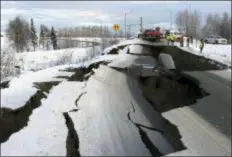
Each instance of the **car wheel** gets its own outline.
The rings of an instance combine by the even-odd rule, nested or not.
[[[208,43],[208,41],[206,40],[203,42]]]

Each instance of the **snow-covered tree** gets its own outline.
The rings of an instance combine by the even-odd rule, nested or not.
[[[52,44],[54,50],[57,49],[57,38],[56,33],[54,29],[54,27],[52,27],[50,36]]]
[[[51,33],[49,29],[46,25],[42,24],[41,23],[40,30],[40,44],[44,45],[43,46],[43,50],[45,46],[46,43],[46,49],[49,50],[50,41],[49,38],[50,40],[50,35]]]
[[[35,51],[35,47],[37,46],[37,40],[38,38],[36,33],[36,29],[35,28],[33,19],[31,19],[30,35],[30,39],[31,39],[34,51]]]
[[[28,48],[28,44],[30,37],[30,30],[28,22],[21,16],[16,16],[14,19],[9,21],[6,31],[6,35],[8,38],[13,44],[17,52],[22,52],[26,49]]]
[[[41,45],[42,44],[44,50],[45,44],[45,34],[44,30],[43,25],[40,25],[40,37],[39,41]]]

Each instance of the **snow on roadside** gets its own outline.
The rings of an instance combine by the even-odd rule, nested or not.
[[[69,49],[56,50],[46,51],[38,51],[34,52],[22,53],[16,54],[17,60],[21,60],[23,65],[23,68],[25,71],[32,70],[30,69],[35,70],[48,68],[57,64],[59,64],[57,62],[61,59],[62,62],[62,57],[64,57],[64,59],[70,59],[67,61],[71,63],[69,64],[78,63],[79,61],[79,60],[87,56],[87,51],[92,48],[71,48]],[[96,52],[99,48],[100,47],[96,47]]]
[[[107,38],[93,37],[70,37],[72,38],[61,37],[61,39],[70,39],[83,41],[87,41],[92,42],[92,41],[99,42],[100,43],[102,39],[111,40],[112,39],[116,39],[120,41],[126,40],[123,38]]]
[[[205,56],[203,57],[208,58],[219,62],[227,65],[231,66],[231,45],[212,44],[205,44],[205,46],[203,50],[203,54],[200,54],[200,50],[199,45],[200,45],[199,41],[198,41],[194,39],[192,44],[189,45],[189,48],[187,48],[187,38],[184,38],[184,46],[185,47],[181,48],[188,52],[192,53],[196,55]],[[179,43],[175,43],[175,45],[179,47]]]
[[[36,93],[38,89],[37,89],[33,87],[25,87],[23,88],[10,88],[2,89],[1,92],[1,108],[6,107],[6,108],[15,109],[19,108],[25,105],[26,103],[30,98],[32,96]]]
[[[45,69],[44,70],[40,70],[36,72],[30,72],[23,74],[18,77],[12,77],[9,84],[9,88],[1,89],[1,106],[13,109],[16,109],[21,107],[25,105],[25,104],[29,99],[30,97],[36,93],[37,89],[33,87],[33,83],[38,82],[60,81],[62,81],[66,80],[62,78],[56,78],[54,77],[61,76],[67,76],[69,77],[74,74],[71,72],[60,71],[69,68],[76,68],[82,66],[86,66],[87,68],[90,64],[102,61],[110,61],[114,60],[117,56],[118,55],[106,55],[102,56],[98,56],[88,62],[86,62],[82,64],[78,64],[62,65]]]
[[[23,74],[18,77],[14,77],[10,80],[9,84],[9,88],[1,89],[1,107],[4,107],[12,109],[16,109],[21,107],[25,105],[26,103],[30,98],[32,96],[36,93],[38,89],[35,88],[33,83],[36,82],[41,82],[58,81],[62,81],[65,79],[57,78],[53,78],[60,75],[63,76],[70,76],[74,73],[70,72],[60,72],[57,67],[53,67],[55,68],[51,68],[44,70],[43,70],[36,72],[32,72],[25,74]]]
[[[63,82],[51,89],[47,99],[43,99],[40,107],[34,110],[32,114],[29,119],[28,126],[24,128],[18,132],[13,134],[6,142],[1,144],[1,154],[4,156],[39,156],[66,156],[66,140],[68,132],[68,129],[65,123],[65,119],[62,112],[67,112],[72,109],[76,109],[75,101],[79,95],[83,92],[84,83],[80,82]],[[29,137],[31,138],[24,138]]]

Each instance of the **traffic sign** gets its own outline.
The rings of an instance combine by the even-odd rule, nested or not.
[[[118,32],[117,31],[121,28],[120,27],[118,24],[114,24],[113,27],[114,31]]]

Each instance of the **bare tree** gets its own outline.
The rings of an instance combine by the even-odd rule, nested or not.
[[[221,17],[219,14],[213,14],[215,15],[209,14],[208,14],[205,25],[203,26],[202,31],[204,36],[212,35],[219,35],[229,40],[231,39],[231,16],[229,16],[229,14],[225,12]]]
[[[14,19],[9,21],[8,26],[6,32],[6,34],[9,40],[13,43],[15,48],[17,52],[22,52],[26,49],[24,48],[28,49],[28,44],[30,36],[30,30],[28,22],[21,16],[16,16]]]
[[[41,46],[42,44],[43,50],[45,46],[45,33],[43,27],[43,25],[40,25],[40,37],[39,42]]]
[[[184,33],[188,36],[191,36],[198,37],[200,32],[198,31],[201,27],[201,20],[200,13],[196,10],[192,11],[194,12],[187,11],[189,10],[185,10],[183,11],[179,11],[176,16],[176,24],[180,32],[186,32]]]
[[[111,32],[109,27],[107,26],[78,26],[80,27],[70,28],[63,28],[58,30],[57,33],[58,37],[111,37],[113,36],[113,32]]]
[[[220,28],[219,32],[220,30],[220,34],[223,38],[224,37],[229,40],[231,37],[231,17],[229,17],[229,14],[225,12],[224,11],[221,22]]]
[[[37,40],[38,38],[36,33],[36,29],[35,28],[33,19],[31,19],[30,35],[30,39],[31,39],[34,51],[35,51],[35,47],[37,46]]]

